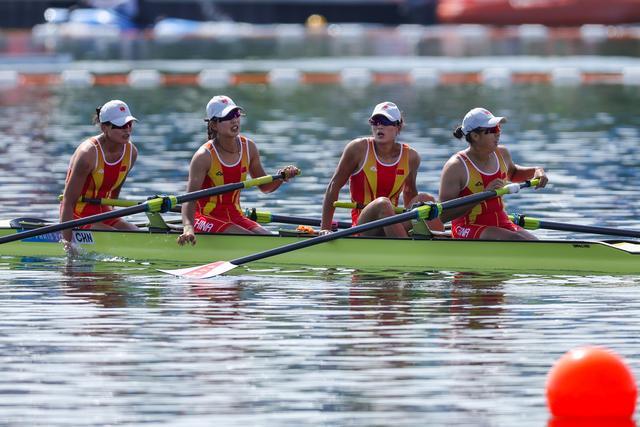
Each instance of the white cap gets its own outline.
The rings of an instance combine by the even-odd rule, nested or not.
[[[207,118],[210,120],[214,118],[220,118],[224,117],[232,111],[232,110],[237,109],[243,110],[243,108],[236,105],[233,100],[229,97],[224,95],[213,96],[206,106],[206,110]]]
[[[392,121],[397,122],[402,120],[402,115],[399,109],[395,103],[391,102],[383,102],[376,105],[370,117],[371,118],[377,115],[381,115],[387,118]]]
[[[123,126],[127,123],[133,120],[137,121],[136,117],[133,117],[127,104],[120,100],[111,100],[106,103],[100,108],[99,119],[100,123],[109,122],[117,126]]]
[[[483,108],[474,108],[467,113],[464,118],[462,124],[462,130],[465,135],[477,128],[491,128],[506,121],[506,117],[496,117],[489,111]]]

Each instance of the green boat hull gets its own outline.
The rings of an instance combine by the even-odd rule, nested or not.
[[[339,239],[256,261],[251,266],[347,268],[361,270],[456,271],[503,271],[527,273],[582,274],[595,273],[618,274],[640,274],[640,244],[632,243],[566,240],[525,241],[511,242],[502,241],[426,240],[352,237]],[[136,231],[104,231],[93,230],[74,232],[85,254],[96,254],[105,259],[114,257],[152,263],[160,268],[179,265],[188,266],[218,261],[227,261],[295,242],[304,237],[217,234],[213,235],[198,235],[197,245],[181,247],[176,244],[177,233]],[[27,257],[65,257],[62,245],[58,243],[59,233],[47,235],[0,245],[0,256]],[[0,236],[12,234],[18,230],[0,226]]]

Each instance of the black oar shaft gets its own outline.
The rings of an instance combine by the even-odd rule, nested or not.
[[[640,238],[640,231],[633,230],[619,229],[606,227],[581,225],[571,224],[540,220],[522,215],[513,215],[514,222],[522,227],[532,229],[546,229],[562,231],[577,232],[606,235],[627,237]]]
[[[143,204],[121,209],[111,211],[61,223],[54,224],[25,231],[20,232],[12,235],[8,235],[0,238],[0,244],[7,243],[31,237],[78,227],[111,219],[143,212],[147,209],[147,204],[143,202]]]
[[[31,237],[78,227],[111,219],[148,211],[161,211],[160,207],[168,201],[167,209],[177,204],[232,191],[253,186],[265,184],[275,180],[284,178],[284,174],[279,174],[252,179],[242,182],[227,184],[221,186],[213,187],[177,196],[159,197],[134,206],[128,207],[65,222],[37,228],[2,237],[0,239],[0,244],[7,243]]]
[[[275,214],[271,214],[271,222],[283,223],[288,224],[293,224],[313,226],[321,226],[321,220],[319,219],[302,217],[294,216],[287,216]],[[332,224],[337,228],[350,228],[352,223],[340,221],[336,221]]]
[[[254,208],[252,209],[247,209],[245,213],[248,219],[261,223],[272,223],[270,222],[289,224],[315,226],[321,226],[321,220],[316,218],[311,218],[294,216],[273,214],[269,212],[259,211]],[[352,223],[348,222],[334,221],[332,225],[332,229],[341,228],[350,228]]]
[[[233,265],[239,265],[296,250],[348,236],[377,228],[382,227],[417,218],[419,214],[417,210],[413,210],[407,212],[378,220],[335,232],[315,237],[279,247],[243,257],[238,258],[230,261]]]
[[[239,265],[304,248],[345,237],[353,235],[366,231],[422,217],[428,216],[431,206],[424,205],[403,213],[359,225],[346,229],[300,241],[254,254],[234,259],[229,262],[235,265]],[[509,186],[506,186],[497,190],[491,190],[450,200],[437,205],[440,211],[447,209],[451,209],[482,201],[505,194],[510,193]],[[529,181],[518,184],[512,184],[520,188],[529,187],[533,184]]]

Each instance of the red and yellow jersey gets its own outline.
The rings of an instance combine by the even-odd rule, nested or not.
[[[238,160],[235,164],[229,165],[225,164],[220,158],[216,149],[213,144],[213,141],[209,141],[202,146],[211,154],[211,165],[202,185],[202,189],[209,188],[226,184],[245,181],[249,168],[250,159],[249,154],[249,140],[243,136],[239,136],[240,144],[240,156]],[[242,212],[240,205],[240,190],[225,193],[207,198],[197,200],[197,212],[205,216],[216,217],[216,211],[220,212],[228,210],[234,210],[241,214]]]
[[[81,194],[84,198],[114,198],[113,192],[121,186],[131,169],[133,152],[133,145],[128,141],[124,146],[123,153],[119,160],[112,163],[106,161],[103,149],[96,138],[91,138],[90,142],[94,145],[96,152],[96,161],[95,166],[84,182]],[[103,205],[91,204],[79,201],[74,208],[74,218],[80,218],[112,210],[112,207]],[[71,169],[69,167],[66,180],[68,181],[71,174]]]
[[[456,154],[463,163],[467,172],[467,183],[457,197],[461,197],[485,191],[487,185],[495,179],[507,180],[508,176],[508,168],[502,156],[499,152],[494,152],[497,164],[496,170],[490,173],[486,173],[482,171],[461,151]],[[475,206],[472,209],[466,216],[452,220],[452,228],[463,225],[472,224],[501,227],[505,224],[512,224],[507,215],[504,209],[504,205],[501,197],[494,197]]]
[[[355,202],[359,205],[365,205],[379,197],[388,197],[394,206],[398,205],[399,197],[404,188],[405,181],[410,172],[409,167],[409,146],[406,144],[402,144],[400,154],[396,162],[390,164],[386,164],[379,161],[375,152],[375,144],[373,138],[367,138],[367,151],[364,163],[359,171],[351,175],[349,185],[352,202]],[[361,209],[352,209],[352,221],[353,225],[357,224]]]

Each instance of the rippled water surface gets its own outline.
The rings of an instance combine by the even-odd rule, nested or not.
[[[624,276],[553,276],[456,273],[369,273],[344,270],[252,272],[194,283],[161,275],[142,263],[125,260],[106,262],[0,258],[0,366],[0,421],[7,425],[249,425],[272,426],[395,425],[544,426],[549,418],[544,396],[545,376],[555,360],[569,349],[585,344],[605,345],[623,355],[634,372],[640,372],[639,278]],[[553,184],[543,191],[525,191],[508,199],[508,208],[550,220],[640,229],[636,184],[639,174],[639,93],[637,87],[518,85],[501,89],[473,86],[422,88],[387,86],[345,88],[338,86],[306,86],[290,88],[251,86],[220,88],[248,111],[243,131],[257,142],[268,172],[291,162],[301,167],[303,175],[269,196],[250,190],[243,191],[243,206],[302,216],[319,216],[323,191],[347,141],[369,131],[366,120],[373,105],[385,99],[399,103],[408,123],[401,139],[415,147],[423,157],[417,184],[422,191],[437,192],[441,165],[463,144],[449,136],[468,108],[481,105],[509,118],[501,137],[518,163],[544,165]],[[133,135],[141,155],[121,195],[130,198],[183,193],[191,154],[205,140],[204,107],[213,91],[189,87],[149,89],[102,88],[82,89],[21,89],[0,91],[0,197],[4,218],[23,216],[57,219],[57,195],[62,191],[67,162],[77,144],[96,129],[90,124],[92,109],[113,97],[126,100],[139,120]],[[539,237],[581,237],[558,232],[538,231]]]

